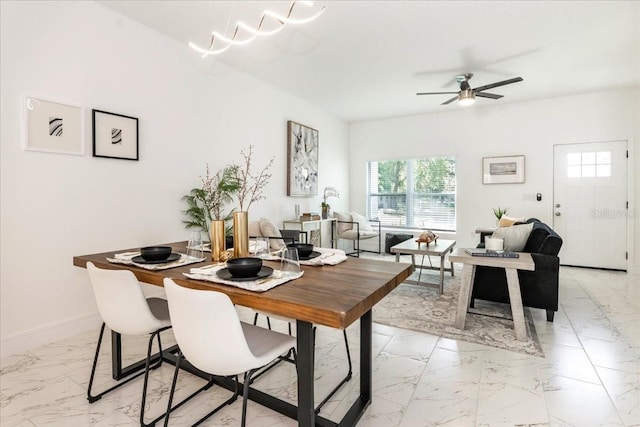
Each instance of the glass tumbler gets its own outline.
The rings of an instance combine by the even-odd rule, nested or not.
[[[297,248],[284,248],[281,253],[281,267],[280,269],[283,275],[296,275],[301,272],[300,267],[298,252]]]
[[[193,231],[190,236],[187,246],[187,256],[198,259],[203,258],[203,246],[202,233],[199,231]]]

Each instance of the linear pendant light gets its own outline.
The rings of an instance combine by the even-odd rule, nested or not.
[[[325,6],[313,15],[306,18],[296,19],[291,17],[295,7],[299,3],[308,7],[313,7],[313,1],[294,0],[291,4],[287,15],[283,16],[270,10],[265,10],[262,14],[258,26],[254,28],[240,21],[236,23],[232,37],[228,37],[216,31],[212,32],[211,41],[208,48],[204,48],[197,46],[194,42],[189,42],[189,46],[196,51],[201,54],[203,58],[212,55],[220,54],[224,52],[234,45],[244,45],[249,43],[259,36],[268,36],[273,35],[281,31],[286,24],[299,25],[310,22],[318,18],[324,12]],[[265,22],[268,18],[274,20],[279,23],[278,27],[272,30],[263,30],[262,28]],[[251,34],[248,38],[239,39],[238,36],[241,29]],[[220,46],[221,42],[224,45]]]

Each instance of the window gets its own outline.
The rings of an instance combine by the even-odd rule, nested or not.
[[[455,159],[450,157],[375,162],[368,162],[368,213],[371,219],[379,219],[384,227],[404,227],[448,231],[455,231],[455,194],[456,190],[455,169]]]
[[[602,151],[600,152],[582,152],[568,153],[567,158],[567,174],[568,178],[595,177],[611,177],[611,151]]]

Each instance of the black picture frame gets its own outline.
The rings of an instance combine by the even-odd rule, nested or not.
[[[139,145],[138,118],[100,110],[92,109],[92,115],[93,157],[98,157],[139,161]]]

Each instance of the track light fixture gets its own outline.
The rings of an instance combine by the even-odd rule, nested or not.
[[[289,8],[288,14],[284,16],[269,10],[265,10],[262,14],[258,26],[254,28],[240,21],[236,23],[233,34],[230,38],[213,30],[210,43],[208,48],[204,48],[197,46],[194,42],[189,42],[189,46],[204,57],[220,54],[224,52],[234,45],[244,45],[249,43],[259,36],[268,36],[273,35],[281,31],[286,24],[298,25],[307,23],[312,21],[319,17],[324,11],[326,7],[323,7],[314,14],[306,18],[291,18],[296,5],[299,4],[309,7],[313,6],[313,1],[293,0]],[[278,26],[272,30],[263,30],[266,20],[275,20]],[[245,38],[240,38],[240,33],[249,33],[249,36]]]

